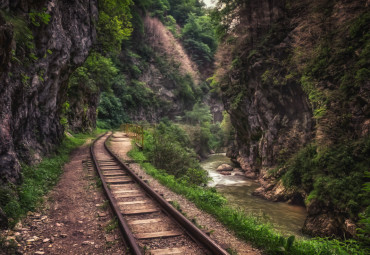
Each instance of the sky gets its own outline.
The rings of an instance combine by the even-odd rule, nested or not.
[[[206,5],[208,7],[214,7],[217,0],[203,0],[203,1]]]

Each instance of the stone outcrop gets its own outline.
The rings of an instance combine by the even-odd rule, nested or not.
[[[0,182],[19,182],[21,178],[20,171],[20,161],[31,163],[39,160],[43,154],[51,152],[61,141],[64,131],[61,119],[62,106],[66,98],[67,81],[72,71],[84,62],[95,40],[96,34],[94,25],[98,16],[96,0],[67,1],[38,1],[24,0],[10,1],[0,0],[1,11],[0,18],[0,109]],[[29,22],[28,13],[32,10],[43,10],[50,15],[50,21],[37,26]],[[12,17],[19,20],[23,27],[13,26],[8,22]],[[24,30],[29,30],[33,37],[24,38]],[[5,17],[6,12],[9,16]],[[12,13],[13,17],[8,13]]]
[[[319,78],[314,84],[304,84],[304,73],[308,63],[317,62],[321,59],[316,59],[320,45],[326,36],[335,40],[337,49],[350,46],[340,41],[348,36],[349,23],[360,16],[369,5],[368,1],[302,1],[296,2],[288,1],[262,0],[243,3],[229,16],[234,18],[230,24],[230,37],[219,48],[217,55],[217,75],[226,111],[230,114],[232,124],[235,129],[235,139],[226,154],[245,171],[246,176],[256,179],[263,185],[254,194],[275,201],[286,201],[296,204],[304,204],[304,199],[308,196],[307,191],[287,188],[277,176],[273,176],[270,171],[278,168],[302,148],[314,141],[327,146],[334,143],[349,130],[353,131],[347,138],[359,137],[368,135],[368,104],[369,82],[363,82],[358,94],[341,107],[339,102],[347,95],[339,96],[340,81],[334,84],[334,73],[347,68],[339,65],[328,69],[325,75],[317,71]],[[325,236],[332,235],[351,236],[352,224],[345,224],[349,214],[328,213],[335,208],[322,204],[321,210],[314,213],[309,207],[315,204],[308,206],[308,216],[304,228],[306,233]],[[311,99],[320,94],[325,99]],[[320,116],[321,109],[326,113],[325,117]],[[322,225],[329,221],[327,228]],[[316,86],[314,91],[308,86]],[[359,55],[360,49],[354,53]]]

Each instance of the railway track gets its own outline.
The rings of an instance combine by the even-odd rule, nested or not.
[[[103,188],[115,214],[125,242],[129,248],[130,254],[151,254],[155,255],[166,254],[229,254],[180,213],[167,201],[147,185],[145,180],[143,180],[127,167],[127,165],[121,160],[107,147],[106,142],[110,135],[108,133],[95,140],[91,147],[91,152],[92,160],[94,164],[102,183]]]

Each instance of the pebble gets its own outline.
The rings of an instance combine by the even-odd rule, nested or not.
[[[21,231],[23,226],[22,227],[22,223],[20,222],[19,222],[15,225],[14,229],[17,231]]]
[[[107,214],[103,212],[99,212],[98,215],[100,217],[106,217],[107,215]]]
[[[63,225],[60,223],[56,223],[57,228],[58,227],[61,227]]]
[[[61,236],[59,237],[66,238],[68,235],[64,233],[63,233],[59,235]]]
[[[26,240],[27,245],[31,245],[35,240],[33,239],[30,239]]]
[[[15,236],[7,236],[6,240],[9,241],[10,240],[14,240],[15,242]]]
[[[43,243],[51,242],[50,241],[50,239],[49,238],[45,238],[44,240],[43,238]]]
[[[33,254],[42,255],[46,253],[42,251],[37,251]]]
[[[92,245],[95,243],[90,241],[85,241],[81,243],[83,244],[81,245]]]
[[[105,237],[107,242],[113,242],[115,240],[114,236],[108,235]]]
[[[82,224],[84,222],[82,221],[78,221],[79,224]]]

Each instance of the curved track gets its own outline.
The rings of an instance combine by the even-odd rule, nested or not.
[[[108,133],[95,140],[91,148],[91,155],[97,171],[101,179],[102,185],[113,210],[116,215],[122,234],[131,254],[229,254],[224,250],[193,224],[180,213],[158,194],[147,185],[145,180],[143,180],[132,171],[107,147],[106,142],[110,135]]]

